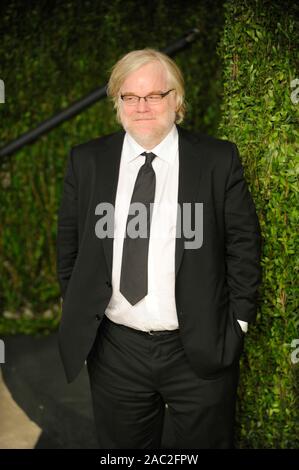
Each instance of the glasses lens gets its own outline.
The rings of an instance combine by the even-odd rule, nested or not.
[[[147,96],[147,100],[148,102],[153,104],[161,101],[162,100],[162,96],[158,94],[152,94],[154,95],[149,95]]]
[[[138,97],[133,95],[126,95],[124,96],[123,97],[123,101],[127,103],[128,104],[136,104],[138,101]]]

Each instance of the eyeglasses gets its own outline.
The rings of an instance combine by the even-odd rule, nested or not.
[[[143,98],[148,104],[152,105],[160,103],[164,97],[168,95],[170,92],[174,90],[175,89],[171,89],[166,92],[162,93],[156,93],[147,95],[143,97],[142,97],[135,95],[130,95],[128,94],[124,95],[120,95],[122,100],[126,103],[126,105],[132,106],[138,104],[141,98]]]

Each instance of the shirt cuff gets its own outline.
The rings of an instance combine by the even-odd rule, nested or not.
[[[239,320],[237,320],[240,325],[240,326],[244,333],[246,333],[248,330],[248,322],[243,321]]]

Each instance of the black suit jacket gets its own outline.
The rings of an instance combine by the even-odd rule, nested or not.
[[[179,177],[178,204],[203,202],[203,245],[197,249],[184,249],[184,237],[176,239],[175,266],[176,276],[175,291],[178,321],[185,352],[193,368],[200,377],[213,378],[239,360],[243,345],[243,333],[236,319],[252,322],[256,316],[258,292],[261,276],[260,260],[261,244],[260,228],[254,204],[243,176],[243,170],[236,145],[231,142],[187,131],[178,126],[179,138]],[[74,380],[86,360],[112,294],[111,276],[112,272],[113,238],[99,239],[94,230],[99,217],[95,212],[95,207],[101,202],[108,202],[114,205],[116,194],[121,153],[125,132],[121,131],[114,134],[98,138],[73,148],[68,159],[61,202],[58,215],[57,252],[57,270],[62,296],[62,316],[59,329],[59,348],[68,383]]]

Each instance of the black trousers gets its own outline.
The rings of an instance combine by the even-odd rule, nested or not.
[[[225,370],[220,377],[208,380],[199,377],[192,369],[185,355],[179,331],[161,336],[150,335],[112,322],[105,317],[98,330],[96,339],[87,359],[87,367],[90,383],[96,429],[100,448],[107,449],[160,449],[165,407],[167,403],[176,441],[173,448],[195,449],[208,448],[232,448],[236,397],[239,374],[239,366]]]

